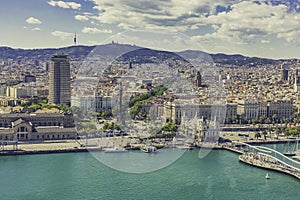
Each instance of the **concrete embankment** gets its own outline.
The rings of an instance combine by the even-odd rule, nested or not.
[[[47,150],[33,150],[29,151],[19,150],[10,150],[0,151],[0,156],[8,156],[23,155],[27,155],[42,154],[46,154],[63,153],[74,153],[81,152],[98,151],[102,151],[102,148],[82,148],[78,149],[65,149]]]

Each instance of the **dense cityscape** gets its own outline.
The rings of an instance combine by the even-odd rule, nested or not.
[[[218,200],[253,199],[276,199],[293,200],[299,196],[300,164],[300,42],[300,0],[199,0],[191,1],[169,0],[157,1],[137,0],[2,0],[0,8],[1,28],[0,49],[0,199],[7,200],[17,199],[46,200],[60,199],[65,200],[126,199],[165,200],[200,199]]]
[[[113,63],[106,67],[92,69],[87,74],[85,70],[84,61],[80,55],[53,55],[48,59],[40,60],[24,56],[20,58],[1,60],[1,119],[1,140],[17,140],[16,132],[12,132],[14,121],[26,119],[27,123],[32,124],[30,129],[37,135],[28,137],[23,134],[18,140],[75,138],[74,130],[70,130],[70,134],[57,135],[55,129],[70,127],[75,127],[73,112],[75,111],[75,118],[79,113],[82,117],[92,113],[95,121],[103,119],[113,120],[112,109],[116,106],[113,102],[114,92],[120,78],[124,79],[124,86],[126,94],[131,100],[138,99],[128,108],[134,120],[145,122],[150,116],[149,109],[155,106],[155,111],[151,110],[153,117],[162,116],[164,123],[170,122],[180,126],[182,117],[205,119],[210,120],[215,102],[211,102],[211,90],[205,82],[207,78],[205,72],[201,76],[201,69],[197,72],[190,63],[177,58],[180,53],[172,58],[167,58],[159,54],[168,52],[150,51],[147,56],[137,56],[133,58],[128,57],[124,60]],[[221,84],[226,94],[222,98],[227,102],[221,105],[225,107],[224,128],[229,127],[233,124],[244,126],[259,124],[268,124],[273,128],[285,124],[281,134],[290,134],[286,130],[287,126],[294,127],[298,122],[300,79],[298,72],[298,60],[271,60],[273,64],[252,63],[234,64],[211,63],[215,72],[213,80]],[[182,89],[177,85],[175,89],[165,88],[157,95],[149,100],[147,94],[164,84],[168,84],[174,74],[167,75],[164,64],[172,62],[173,58],[178,61],[173,62],[173,67],[180,69],[183,77],[190,81],[188,86],[181,85]],[[101,132],[101,128],[95,126],[80,130],[78,134]],[[55,67],[56,57],[64,62],[65,69],[62,65],[57,71]],[[122,49],[127,45],[110,43],[108,47]],[[96,71],[111,70],[100,77]],[[68,126],[59,119],[70,120]],[[36,134],[41,127],[44,135]],[[134,82],[129,89],[129,81]],[[185,113],[188,105],[190,111]],[[43,118],[43,115],[54,119]],[[153,53],[157,55],[153,61]],[[78,63],[83,63],[81,69]],[[60,84],[56,82],[59,76]],[[46,130],[52,130],[47,134]],[[6,121],[9,115],[10,120]]]

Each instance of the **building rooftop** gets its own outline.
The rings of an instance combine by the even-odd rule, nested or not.
[[[37,118],[42,117],[40,118],[49,117],[61,117],[65,115],[58,113],[34,113],[30,114],[26,113],[8,113],[10,114],[4,113],[6,114],[0,114],[0,118],[20,118],[35,117],[39,117]]]

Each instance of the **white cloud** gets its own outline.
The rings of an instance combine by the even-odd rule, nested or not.
[[[126,30],[131,29],[144,28],[152,30],[162,30],[167,32],[192,30],[200,32],[194,39],[215,40],[219,40],[237,43],[238,44],[259,43],[263,40],[267,41],[267,37],[274,36],[278,38],[284,38],[287,42],[300,45],[299,35],[300,29],[300,13],[295,12],[295,4],[293,7],[289,1],[269,0],[256,1],[248,0],[191,0],[187,3],[182,3],[182,0],[161,0],[151,1],[143,0],[139,1],[133,0],[92,0],[95,4],[94,8],[100,13],[96,16],[88,16],[91,18],[97,20],[102,24],[112,24]],[[201,32],[201,27],[206,25],[210,25],[211,29],[208,33]]]
[[[82,15],[77,15],[76,14],[75,19],[83,22],[85,21],[88,21],[90,19],[86,16]]]
[[[94,21],[91,21],[91,24],[98,26],[99,24]]]
[[[81,4],[75,2],[59,1],[50,0],[48,3],[50,5],[54,7],[56,6],[67,9],[70,8],[68,9],[73,9],[77,10],[81,8]]]
[[[124,29],[148,28],[149,29],[161,29],[171,31],[183,31],[197,27],[199,22],[198,18],[204,18],[208,15],[215,13],[217,6],[227,6],[242,0],[193,0],[189,0],[188,3],[183,3],[182,0],[154,0],[156,1],[142,0],[137,1],[135,0],[113,0],[115,1],[107,0],[93,0],[95,4],[94,9],[99,10],[99,15],[95,18],[102,23],[111,24],[115,24]],[[192,21],[198,19],[194,22]]]
[[[215,32],[207,34],[203,36],[196,36],[197,39],[205,39],[216,40],[214,39],[224,40],[240,44],[259,43],[266,43],[268,37],[275,36],[278,38],[283,38],[289,43],[293,42],[296,46],[300,44],[297,40],[300,36],[300,21],[295,19],[300,18],[300,14],[295,12],[289,12],[289,8],[285,5],[272,5],[263,3],[259,4],[249,1],[245,1],[240,3],[232,5],[232,10],[229,12],[224,12],[209,16],[201,21],[207,24],[211,24],[215,31]]]
[[[83,33],[93,34],[104,33],[112,33],[112,30],[108,29],[100,29],[89,27],[84,27],[82,30]]]
[[[55,31],[51,33],[52,35],[59,38],[63,40],[70,39],[73,37],[73,34],[71,33],[60,31]]]
[[[42,23],[39,19],[32,17],[30,17],[26,19],[25,22],[29,24],[41,24]]]
[[[261,43],[266,44],[270,43],[270,40],[266,40],[262,39],[261,42]]]
[[[38,31],[42,30],[38,27],[36,27],[30,30],[34,31]]]

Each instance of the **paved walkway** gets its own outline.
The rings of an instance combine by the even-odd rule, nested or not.
[[[289,166],[277,159],[271,156],[265,154],[249,152],[244,153],[244,154],[239,156],[239,160],[250,165],[273,170],[288,174],[300,179],[300,169],[298,169],[294,167]]]

